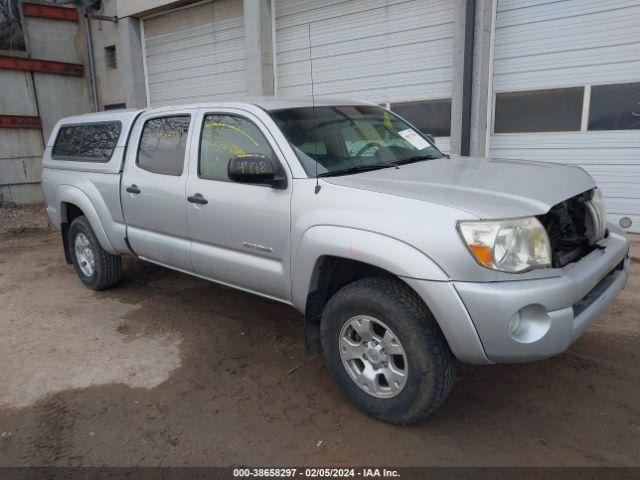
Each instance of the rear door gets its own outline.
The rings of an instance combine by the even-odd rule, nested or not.
[[[142,258],[185,271],[192,271],[190,256],[190,242],[186,210],[185,188],[188,171],[187,159],[188,139],[195,117],[195,110],[173,110],[160,113],[151,112],[141,116],[131,134],[121,185],[121,194],[124,218],[127,225],[127,236],[133,251]]]
[[[195,272],[207,278],[282,300],[291,300],[290,269],[290,205],[292,188],[290,171],[269,131],[256,117],[246,111],[230,109],[201,110],[198,115],[196,133],[192,141],[190,173],[186,190],[188,199],[200,199],[198,203],[187,202],[187,210],[192,242],[192,261]],[[287,188],[277,189],[264,185],[243,184],[230,181],[227,172],[228,162],[231,157],[240,154],[262,154],[281,164],[288,178]]]

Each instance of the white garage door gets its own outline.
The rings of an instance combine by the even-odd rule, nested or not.
[[[640,24],[640,2],[625,0],[569,0],[550,2],[546,0],[498,0],[497,8],[493,86],[495,95],[494,128],[490,144],[491,155],[495,157],[559,162],[579,165],[592,174],[606,195],[610,220],[618,221],[625,216],[634,221],[631,230],[640,231],[640,36],[637,29]]]
[[[423,121],[427,130],[435,129],[432,133],[446,137],[450,134],[440,123],[450,121],[450,101],[452,89],[452,61],[454,2],[450,0],[275,0],[276,82],[278,94],[292,96],[311,95],[311,73],[310,54],[313,62],[314,95],[346,97],[386,104],[418,125]],[[440,147],[448,150],[449,138],[438,138]]]
[[[241,0],[217,0],[143,19],[145,59],[149,102],[151,106],[204,101],[212,99],[231,98],[246,95],[244,24]]]

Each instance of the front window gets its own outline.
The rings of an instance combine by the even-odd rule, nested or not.
[[[442,153],[420,133],[394,114],[375,106],[324,106],[316,107],[291,108],[271,111],[270,114],[293,148],[309,176],[313,177],[345,174],[394,166],[401,164],[444,157]]]
[[[199,165],[199,177],[207,179],[229,181],[228,172],[229,159],[237,155],[263,155],[271,159],[276,159],[269,143],[258,127],[252,122],[242,117],[225,114],[207,114],[204,119],[201,138]]]

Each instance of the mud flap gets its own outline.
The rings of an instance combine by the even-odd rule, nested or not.
[[[322,353],[320,334],[320,326],[322,311],[322,303],[318,292],[312,292],[309,296],[307,302],[306,311],[304,319],[304,338],[305,348],[309,356],[312,357]]]
[[[66,263],[72,264],[71,252],[69,250],[69,243],[68,239],[69,223],[61,223],[61,233],[63,245],[64,252]]]
[[[322,353],[320,335],[320,323],[311,320],[305,316],[304,325],[304,336],[305,348],[308,354],[312,358],[317,355]]]

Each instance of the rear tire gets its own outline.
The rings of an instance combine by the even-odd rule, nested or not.
[[[455,378],[455,359],[441,331],[429,310],[415,293],[399,279],[391,277],[372,277],[356,281],[342,288],[331,297],[324,310],[321,323],[321,337],[324,357],[329,370],[350,401],[361,410],[382,421],[402,425],[413,424],[423,421],[441,405],[452,390]]]
[[[74,219],[69,227],[68,238],[68,249],[77,275],[84,285],[95,290],[101,290],[111,288],[119,282],[122,276],[121,257],[112,255],[101,247],[89,222],[85,216],[79,216]]]

